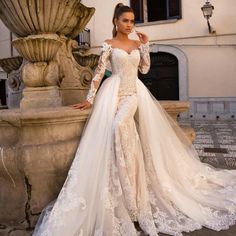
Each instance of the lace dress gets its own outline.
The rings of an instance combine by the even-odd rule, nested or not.
[[[137,77],[137,72],[147,73],[150,67],[149,44],[144,44],[129,53],[104,42],[100,59],[93,79],[87,100],[94,104],[93,110],[85,129],[75,157],[63,187],[54,204],[46,208],[39,221],[33,235],[52,236],[134,236],[139,234],[133,223],[138,222],[141,229],[146,235],[157,236],[159,232],[179,236],[184,232],[196,230],[204,226],[218,231],[224,229],[235,223],[236,215],[236,170],[219,170],[200,162],[196,152],[177,124],[170,118]],[[112,62],[112,76],[103,83],[98,92],[97,89],[104,74],[108,61]]]

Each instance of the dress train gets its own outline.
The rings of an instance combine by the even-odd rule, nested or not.
[[[196,152],[180,128],[166,113],[155,99],[150,94],[140,80],[136,79],[137,94],[119,98],[120,77],[115,75],[105,81],[98,92],[93,111],[82,137],[80,144],[64,185],[53,207],[46,209],[37,226],[33,235],[49,236],[130,236],[138,234],[133,222],[138,221],[141,228],[147,235],[156,236],[160,232],[172,235],[181,236],[183,231],[187,232],[199,229],[203,226],[219,231],[225,229],[236,222],[236,171],[222,170],[216,169],[206,164],[201,163]]]

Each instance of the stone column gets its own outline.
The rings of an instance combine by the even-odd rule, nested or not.
[[[24,66],[22,70],[22,78],[26,87],[23,91],[23,98],[20,105],[22,109],[42,107],[57,107],[62,105],[61,97],[59,91],[59,72],[58,63],[53,60],[58,50],[62,43],[61,43],[57,34],[48,34],[44,35],[35,35],[17,39],[13,41],[13,45],[17,50],[28,62]]]
[[[28,62],[22,69],[22,76],[25,86],[23,93],[23,98],[20,105],[21,109],[27,109],[45,107],[56,107],[62,105],[62,97],[59,89],[61,80],[60,71],[64,73],[63,64],[64,60],[58,61],[56,55],[62,45],[63,46],[62,37],[67,41],[76,37],[84,28],[94,13],[95,9],[87,7],[80,3],[80,0],[46,0],[48,1],[40,0],[19,1],[13,0],[0,0],[0,17],[4,24],[19,38],[13,41],[13,45],[17,50]],[[80,73],[83,78],[85,70],[79,67],[79,70],[74,70],[74,73]],[[86,71],[87,81],[91,80],[92,75],[91,71]],[[63,55],[66,60],[66,52]],[[70,50],[68,47],[66,50]]]

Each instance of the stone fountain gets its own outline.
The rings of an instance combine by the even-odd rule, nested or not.
[[[23,80],[22,82],[21,75],[23,60],[21,56],[17,56],[15,57],[0,59],[0,65],[4,71],[8,74],[7,83],[8,93],[7,102],[8,108],[16,108],[20,106],[20,104],[19,103],[22,97],[22,91],[24,87]]]
[[[0,0],[0,17],[3,22],[18,38],[13,41],[13,45],[22,57],[0,60],[0,65],[9,75],[9,83],[18,90],[22,91],[23,96],[18,108],[1,111],[0,116],[0,205],[1,212],[0,217],[0,235],[20,236],[31,235],[33,229],[40,213],[47,204],[56,198],[62,186],[74,156],[86,121],[90,112],[89,110],[82,111],[66,106],[80,101],[84,99],[89,88],[93,73],[92,69],[97,65],[98,55],[82,55],[75,49],[79,47],[73,39],[82,31],[94,13],[95,9],[86,7],[77,0]],[[174,117],[177,113],[187,110],[188,104],[176,105],[170,111]],[[168,110],[171,106],[166,102],[163,106]]]
[[[51,201],[55,199],[65,179],[69,167],[75,154],[89,111],[82,111],[73,109],[67,105],[83,100],[89,88],[93,73],[91,67],[80,65],[73,56],[73,49],[77,47],[76,41],[72,40],[82,31],[94,13],[95,9],[86,7],[77,0],[27,0],[23,1],[13,0],[0,0],[0,17],[3,22],[18,38],[13,41],[13,45],[22,57],[0,59],[0,65],[8,75],[8,82],[12,88],[21,91],[23,96],[18,108],[0,111],[0,207],[1,211],[0,218],[0,235],[31,235],[33,228],[42,209]]]

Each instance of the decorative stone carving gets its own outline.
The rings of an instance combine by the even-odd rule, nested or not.
[[[22,71],[22,76],[26,87],[37,87],[42,86],[40,87],[49,86],[57,86],[59,82],[59,72],[58,65],[56,62],[52,61],[48,64],[45,62],[27,63],[24,67]]]
[[[12,32],[21,37],[26,37],[14,41],[14,45],[24,57],[29,60],[22,70],[25,86],[21,105],[21,109],[7,110],[0,113],[0,157],[2,161],[0,165],[0,236],[29,235],[41,211],[51,200],[55,199],[62,186],[71,163],[75,155],[84,125],[90,112],[89,110],[82,111],[68,107],[61,107],[61,104],[66,105],[81,101],[85,98],[93,75],[92,69],[97,62],[99,56],[73,56],[72,50],[78,47],[76,42],[69,39],[75,37],[82,31],[94,12],[94,8],[88,8],[81,4],[79,0],[0,0],[0,18]],[[19,87],[13,76],[10,81],[13,89]]]
[[[8,72],[8,77],[6,82],[7,88],[7,104],[8,108],[14,108],[19,107],[20,101],[22,97],[22,91],[24,87],[24,84],[21,77],[22,77],[21,68],[23,67],[24,61],[23,63],[23,58],[19,56],[15,57],[0,59],[0,65],[7,74]]]
[[[69,37],[74,38],[81,32],[93,14],[95,10],[94,8],[89,8],[80,3],[80,0],[28,0],[24,1],[10,0],[0,0],[0,17],[7,27],[18,36],[23,37],[13,41],[13,45],[23,57],[30,61],[23,69],[23,80],[27,89],[24,94],[21,104],[22,109],[38,107],[62,106],[62,102],[59,102],[61,95],[59,91],[60,78],[63,85],[68,84],[82,88],[81,93],[76,101],[84,99],[86,89],[88,89],[88,84],[91,79],[91,70],[85,68],[78,65],[75,60],[72,63],[70,59],[63,58],[68,62],[70,61],[69,69],[65,69],[65,63],[63,59],[57,60],[55,56],[62,43],[67,41]],[[66,57],[69,53],[69,57],[73,58],[70,47],[66,47],[70,50],[67,54],[62,46],[65,53],[60,54]],[[59,77],[59,63],[61,72],[62,77]],[[40,96],[41,92],[41,99],[37,100]],[[65,98],[65,104],[68,104]],[[49,89],[44,87],[50,86]],[[68,71],[69,75],[65,75]],[[40,89],[36,87],[43,87]],[[71,72],[73,69],[76,71]],[[72,101],[68,103],[74,103]],[[73,76],[69,78],[72,74]],[[34,97],[35,90],[35,99]]]
[[[41,210],[51,201],[55,199],[59,192],[66,178],[67,172],[74,157],[85,124],[91,110],[86,110],[82,111],[68,107],[59,107],[61,108],[35,109],[22,111],[18,110],[10,110],[0,113],[0,159],[4,161],[0,161],[0,207],[2,214],[0,214],[0,235],[9,235],[2,232],[6,231],[22,230],[22,235],[27,235],[26,229],[34,226]],[[178,101],[173,101],[174,105],[169,102],[161,102],[163,107],[167,111],[173,109],[174,106],[178,108]],[[180,102],[182,108],[185,104],[187,110],[188,102]],[[7,174],[5,167],[6,167],[13,179]]]
[[[26,236],[30,232],[26,232],[33,228],[42,209],[51,201],[55,199],[63,184],[70,166],[75,154],[82,132],[85,123],[89,114],[90,110],[82,111],[68,107],[55,108],[23,110],[6,110],[0,113],[0,193],[0,207],[1,211],[0,218],[0,236],[19,235]]]
[[[20,38],[13,41],[13,46],[17,49],[19,53],[29,61],[22,69],[22,78],[26,87],[29,87],[23,93],[24,96],[21,102],[21,108],[24,109],[38,107],[55,107],[61,105],[61,98],[58,87],[59,83],[59,73],[58,64],[52,60],[55,56],[58,50],[62,43],[61,42],[58,35],[54,34],[48,34],[44,35],[37,35],[29,36],[25,38]],[[51,87],[45,88],[48,86],[53,86]],[[37,87],[42,87],[40,89]]]
[[[90,87],[91,80],[93,76],[93,72],[91,68],[82,66],[83,65],[78,64],[74,57],[72,53],[73,50],[78,48],[78,44],[76,41],[61,37],[62,46],[59,49],[55,60],[58,62],[60,70],[60,89],[62,97],[62,101],[63,105],[68,105],[76,103],[84,100]]]
[[[78,35],[80,34],[87,24],[94,13],[95,12],[95,8],[90,8],[80,3],[78,6],[78,7],[74,12],[73,18],[70,20],[66,26],[60,33],[65,35],[70,38],[74,38]],[[73,22],[76,22],[76,24],[73,28]]]
[[[10,88],[14,91],[18,91],[22,85],[20,68],[22,64],[23,60],[23,57],[19,56],[15,56],[17,57],[6,58],[0,59],[0,66],[8,75],[7,83],[9,88]]]
[[[62,0],[29,0],[25,1],[9,0],[0,0],[0,17],[4,23],[12,32],[21,37],[25,37],[32,34],[53,33],[63,34],[67,36],[72,38],[77,36],[85,26],[88,22],[91,17],[94,13],[95,9],[93,8],[89,8],[81,4],[79,0],[72,0],[68,1]]]
[[[30,62],[45,62],[50,61],[53,59],[62,43],[60,42],[59,37],[58,35],[54,34],[47,34],[45,35],[34,35],[23,38],[15,39],[12,43],[19,53],[21,55],[25,58]]]
[[[86,7],[76,0],[0,0],[0,18],[13,33],[24,38],[16,39],[13,44],[21,54],[29,61],[22,66],[22,77],[25,84],[20,109],[8,110],[0,113],[0,157],[2,161],[0,165],[0,235],[30,235],[31,231],[35,224],[41,209],[50,201],[55,199],[65,179],[69,167],[74,157],[83,128],[89,114],[89,110],[83,112],[67,107],[61,107],[63,98],[63,104],[70,104],[84,99],[90,86],[91,79],[93,74],[91,68],[79,65],[72,55],[72,50],[76,45],[75,41],[69,39],[76,37],[83,29],[93,14],[95,9]],[[10,81],[13,89],[19,86],[13,76]],[[13,179],[7,174],[8,170]]]
[[[99,55],[95,54],[84,55],[77,51],[73,51],[73,55],[75,59],[78,63],[79,64],[86,67],[91,67],[89,68],[93,69],[97,66],[99,58]]]
[[[23,61],[23,57],[19,56],[15,56],[17,57],[4,58],[0,59],[0,67],[2,67],[2,68],[5,72],[9,74],[11,71],[19,69],[19,68],[21,65]]]
[[[15,71],[11,73],[10,74],[7,80],[8,89],[9,87],[11,90],[16,92],[17,91],[21,90],[21,88],[23,84],[20,77],[21,77],[21,72],[22,71],[19,70]]]

